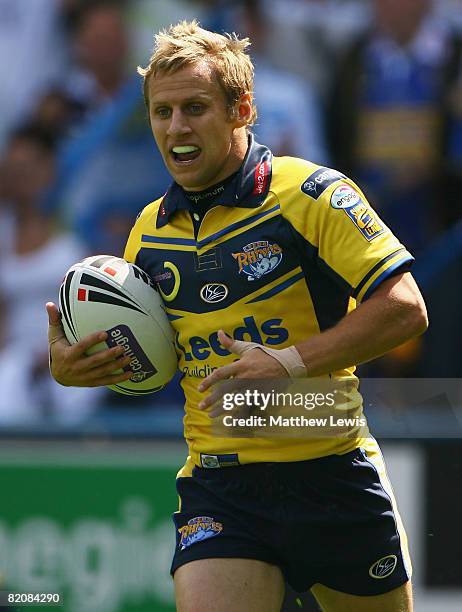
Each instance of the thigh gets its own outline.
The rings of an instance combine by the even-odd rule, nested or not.
[[[399,587],[381,595],[369,596],[360,596],[339,592],[320,584],[314,585],[311,590],[316,599],[324,612],[372,612],[412,612],[413,608],[412,601],[412,591],[411,582],[409,581]]]
[[[280,612],[284,594],[284,582],[281,571],[277,566],[261,561],[250,559],[224,558],[209,558],[190,562],[180,567],[175,571],[174,580],[177,612],[244,612]]]

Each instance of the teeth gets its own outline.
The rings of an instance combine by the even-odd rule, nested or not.
[[[179,154],[184,154],[193,152],[199,149],[198,147],[189,145],[184,145],[186,146],[177,146],[172,149],[173,152]]]

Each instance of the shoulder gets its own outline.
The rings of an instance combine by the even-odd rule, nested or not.
[[[320,200],[324,201],[330,187],[337,183],[348,180],[344,174],[337,170],[302,159],[291,157],[274,157],[273,162],[273,171],[271,189],[276,195],[284,208],[298,202],[309,204]]]
[[[151,224],[152,220],[154,220],[154,229],[156,226],[156,220],[163,202],[164,196],[163,196],[145,206],[138,214],[135,221],[134,227],[138,227],[143,226],[148,223]]]
[[[351,229],[347,224],[352,221],[359,229],[362,223],[369,223],[372,234],[366,236],[365,229],[360,229],[368,240],[380,233],[383,228],[381,224],[375,222],[375,216],[365,195],[353,181],[340,171],[300,159],[287,157],[285,158],[275,158],[271,188],[279,204],[281,214],[295,230],[313,244],[318,244],[321,235],[335,226],[346,232]],[[347,215],[337,213],[343,209]],[[356,216],[362,216],[359,221]]]
[[[124,257],[127,261],[134,262],[141,246],[142,235],[149,229],[149,235],[156,231],[156,223],[160,208],[162,205],[163,197],[161,197],[144,207],[138,215],[136,219],[133,227],[129,235],[125,249]]]

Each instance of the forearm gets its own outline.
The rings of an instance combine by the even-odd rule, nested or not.
[[[412,278],[409,274],[405,284],[408,290],[404,292],[401,284],[397,289],[397,283],[392,279],[374,293],[369,300],[361,304],[332,328],[296,345],[306,367],[309,376],[319,376],[372,360],[382,355],[413,337],[423,333],[427,326],[425,306]]]
[[[220,329],[218,338],[223,347],[240,358],[231,363],[216,369],[199,384],[199,391],[204,392],[220,381],[235,378],[261,379],[268,378],[275,379],[290,376],[295,378],[320,376],[333,372],[370,360],[383,354],[407,340],[424,332],[428,323],[424,301],[410,273],[403,273],[383,282],[366,302],[361,304],[334,327],[295,345],[296,351],[293,346],[277,350],[249,342],[233,340]],[[199,405],[199,409],[206,409],[220,399],[218,390],[204,398]]]

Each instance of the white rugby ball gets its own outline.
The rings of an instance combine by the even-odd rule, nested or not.
[[[158,391],[174,377],[177,366],[177,357],[174,346],[174,334],[165,312],[161,298],[149,276],[141,269],[121,258],[107,255],[95,255],[75,264],[67,272],[60,289],[59,301],[63,327],[67,339],[72,345],[93,332],[104,330],[108,335],[107,340],[92,347],[88,354],[119,345],[124,346],[124,354],[131,357],[130,365],[125,369],[134,371],[130,379],[108,387],[120,393],[139,396]]]

